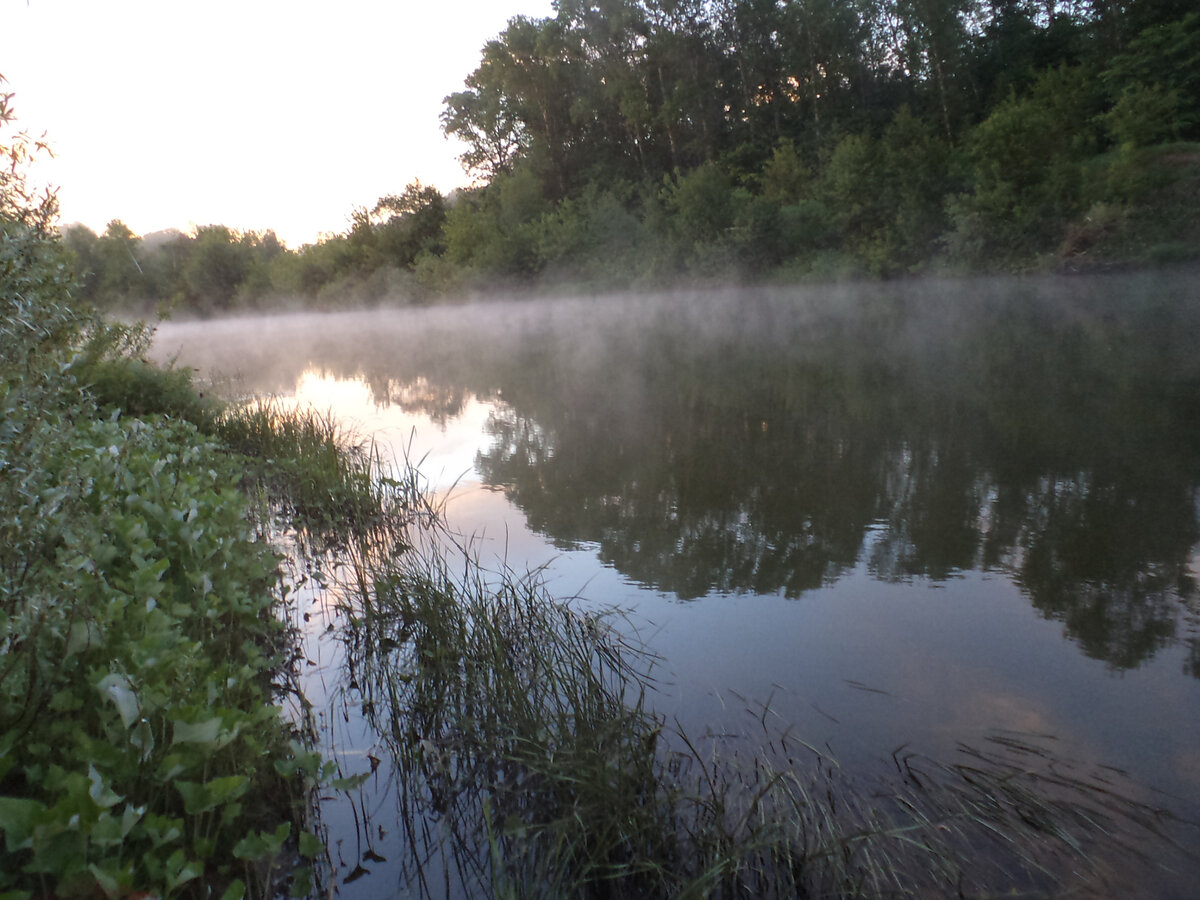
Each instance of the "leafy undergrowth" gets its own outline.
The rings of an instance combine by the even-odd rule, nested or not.
[[[203,405],[178,374],[147,369],[131,355],[130,332],[107,325],[71,303],[72,279],[45,216],[0,215],[0,620],[0,897],[111,897],[141,892],[159,896],[268,896],[289,878],[298,895],[308,891],[306,857],[320,853],[321,842],[301,829],[307,792],[328,770],[300,744],[280,711],[276,681],[293,654],[278,611],[285,598],[278,573],[278,557],[259,533],[254,507],[239,489],[246,468],[234,454],[186,420]],[[131,416],[118,400],[121,394],[147,397],[174,415]],[[82,375],[94,376],[111,408],[102,412]],[[98,341],[109,345],[82,369],[76,365]]]
[[[286,639],[275,613],[275,557],[266,545],[252,537],[230,459],[185,424],[127,419],[73,422],[67,432],[45,426],[31,434],[37,489],[23,506],[7,509],[3,605],[0,617],[5,653],[0,678],[0,828],[4,833],[5,861],[0,886],[66,896],[152,887],[169,894],[195,880],[208,887],[254,876],[247,865],[258,858],[256,831],[290,833],[292,790],[284,783],[291,746],[272,699],[271,674],[281,661]]]

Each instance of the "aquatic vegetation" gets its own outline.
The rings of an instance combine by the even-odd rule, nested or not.
[[[1160,834],[1161,814],[1126,797],[1111,778],[1058,757],[1044,739],[998,733],[985,749],[962,748],[958,760],[938,761],[897,750],[891,775],[851,776],[828,754],[774,723],[769,706],[755,708],[743,733],[692,737],[653,710],[656,661],[618,614],[551,597],[537,573],[490,572],[434,525],[393,548],[383,541],[359,545],[330,576],[330,596],[339,604],[345,663],[330,718],[362,714],[385,750],[406,847],[397,883],[380,886],[426,896],[619,897],[704,896],[958,896],[1007,891],[1040,896],[1110,876],[1106,864],[1133,856],[1125,838]],[[371,861],[382,862],[368,839],[363,861],[346,880],[363,878]]]
[[[415,468],[407,467],[398,472],[386,465],[369,442],[357,441],[330,416],[310,409],[286,409],[272,399],[261,399],[226,408],[215,420],[213,430],[230,450],[244,457],[243,486],[265,502],[264,513],[274,521],[277,529],[291,532],[318,551],[327,546],[343,546],[384,534],[393,537],[401,534],[405,524],[427,506],[417,485]]]

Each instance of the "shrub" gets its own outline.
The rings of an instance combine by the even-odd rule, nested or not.
[[[1136,147],[1143,147],[1179,138],[1185,124],[1182,102],[1178,90],[1164,90],[1157,85],[1149,87],[1139,84],[1126,87],[1115,105],[1104,117],[1109,132],[1118,144]]]

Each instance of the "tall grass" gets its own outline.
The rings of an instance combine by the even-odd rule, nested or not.
[[[402,774],[402,818],[433,844],[414,854],[414,863],[432,852],[454,867],[467,886],[494,894],[569,896],[586,886],[618,881],[624,893],[662,894],[666,884],[659,860],[673,856],[673,838],[659,822],[659,787],[655,765],[659,725],[644,706],[643,656],[605,616],[581,612],[566,604],[548,601],[536,578],[507,573],[493,581],[474,563],[455,573],[442,549],[425,553],[415,550],[374,560],[368,575],[359,579],[349,612],[358,625],[346,630],[347,658],[364,696],[364,707]],[[421,825],[432,817],[440,824],[431,832]]]
[[[213,432],[233,451],[245,457],[244,486],[265,501],[268,515],[278,526],[318,545],[347,546],[350,541],[402,541],[407,522],[426,507],[412,467],[404,467],[400,476],[381,459],[374,446],[342,430],[332,416],[310,409],[289,409],[269,398],[226,408],[214,421]]]

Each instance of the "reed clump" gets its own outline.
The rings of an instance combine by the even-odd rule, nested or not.
[[[214,420],[213,432],[234,452],[245,458],[243,486],[265,503],[267,516],[275,521],[278,530],[289,531],[318,546],[345,546],[353,540],[399,539],[410,516],[425,505],[419,493],[414,470],[407,466],[400,477],[382,460],[372,443],[356,440],[353,435],[343,430],[332,416],[312,409],[288,409],[274,399],[263,399],[228,407]]]
[[[402,814],[415,836],[432,817],[440,824],[414,862],[432,853],[454,867],[466,887],[495,894],[570,896],[584,885],[621,884],[623,893],[664,894],[668,885],[660,861],[673,855],[673,836],[661,826],[656,749],[660,726],[644,705],[645,683],[636,665],[646,659],[605,616],[548,600],[535,577],[506,573],[494,580],[475,564],[456,574],[442,554],[412,551],[385,559],[357,583],[348,614],[355,625],[344,632],[352,681],[361,686],[364,708],[391,753],[403,781]]]

